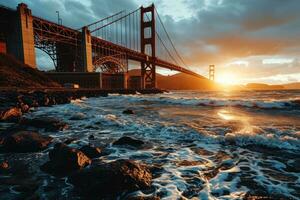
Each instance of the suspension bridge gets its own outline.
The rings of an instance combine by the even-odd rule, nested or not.
[[[122,11],[92,23],[82,26],[82,28],[72,28],[32,15],[30,10],[26,4],[20,3],[16,10],[2,6],[0,8],[0,40],[5,42],[5,51],[14,55],[20,60],[26,64],[35,67],[35,47],[48,54],[53,61],[55,68],[57,72],[102,72],[108,74],[120,74],[128,72],[128,61],[131,60],[141,63],[141,88],[156,88],[156,66],[184,73],[201,78],[204,77],[189,69],[170,36],[158,12],[153,4],[148,7],[141,7],[130,12]]]

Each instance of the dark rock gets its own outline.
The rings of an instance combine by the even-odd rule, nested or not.
[[[149,188],[152,180],[152,176],[148,168],[145,166],[129,160],[118,160],[109,163],[105,163],[94,165],[88,168],[81,170],[70,176],[68,180],[75,186],[76,191],[77,191],[84,196],[92,198],[92,197],[103,198],[109,198],[114,199],[120,194],[124,192],[131,192],[136,190],[145,189]]]
[[[123,114],[135,114],[135,112],[134,111],[130,109],[127,109],[123,111]]]
[[[68,145],[69,144],[70,144],[78,139],[74,138],[67,138],[63,143]]]
[[[34,132],[25,131],[21,131],[8,136],[3,138],[3,150],[6,152],[17,152],[21,153],[30,152],[35,152],[43,150],[50,144],[53,138],[52,138],[48,136],[43,136],[38,133]]]
[[[4,173],[8,171],[9,167],[9,165],[8,161],[0,161],[0,173]]]
[[[49,152],[49,157],[50,161],[47,162],[43,165],[41,167],[42,170],[48,173],[60,176],[60,175],[64,175],[76,170],[83,168],[91,163],[91,161],[82,151],[72,148],[60,143],[59,143],[54,146],[54,149]]]
[[[73,115],[69,120],[82,120],[86,118],[86,115],[82,113],[77,113]]]
[[[27,118],[22,118],[19,123],[20,123],[20,125],[36,127],[37,128],[42,128],[46,130],[47,131],[60,131],[64,130],[69,127],[68,126],[66,123],[54,118],[46,117],[38,117],[40,118],[35,118],[31,119]]]
[[[9,107],[7,108],[0,108],[0,121],[15,121],[19,120],[22,114],[22,112],[20,108],[14,107]]]
[[[93,135],[91,135],[87,138],[90,140],[95,140],[95,136]]]
[[[112,143],[114,144],[112,145],[127,145],[138,148],[145,144],[143,141],[132,138],[132,137],[131,137],[126,136],[122,137],[116,141]]]
[[[95,158],[102,156],[102,150],[100,148],[91,146],[89,145],[88,145],[81,147],[80,150],[81,151],[87,156],[92,159]]]
[[[18,106],[21,108],[21,112],[24,113],[28,112],[30,108],[27,104],[22,103]]]
[[[30,107],[35,107],[39,106],[39,104],[37,100],[32,96],[26,95],[20,95],[18,98],[19,102],[26,104]]]
[[[132,196],[128,197],[127,196],[126,200],[160,200],[160,198],[156,196],[133,196],[131,197]]]

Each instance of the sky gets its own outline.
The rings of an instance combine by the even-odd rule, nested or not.
[[[180,54],[189,68],[205,76],[208,76],[208,66],[213,63],[216,67],[216,79],[221,82],[232,84],[243,84],[251,82],[259,82],[273,84],[280,84],[300,81],[300,0],[178,0],[174,1],[168,0],[23,0],[32,10],[33,14],[53,21],[57,21],[56,11],[59,10],[64,25],[78,28],[122,10],[132,11],[142,5],[147,6],[153,2],[157,9]],[[38,63],[45,68],[53,66],[46,55],[37,52]],[[15,8],[20,0],[0,0],[0,4]]]

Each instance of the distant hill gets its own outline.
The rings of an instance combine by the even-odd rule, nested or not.
[[[286,88],[282,85],[271,85],[259,83],[250,83],[245,86],[246,89],[259,90],[281,90]]]
[[[285,84],[283,85],[285,89],[300,89],[300,82],[297,82],[293,83]]]
[[[17,87],[28,88],[55,87],[60,87],[60,85],[47,77],[41,72],[26,65],[17,60],[12,56],[4,54],[0,54],[0,87]]]
[[[156,75],[157,83],[158,88],[170,90],[217,90],[219,87],[219,85],[211,81],[204,77],[203,78],[199,78],[189,75],[181,73],[175,74],[176,75],[164,76],[162,75],[157,73]],[[129,76],[136,76],[140,75],[140,70],[138,69],[132,69],[134,70],[129,70]]]

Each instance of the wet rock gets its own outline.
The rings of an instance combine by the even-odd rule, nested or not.
[[[69,145],[67,144],[71,144],[73,142],[77,140],[77,138],[68,138],[62,143]]]
[[[86,115],[82,113],[77,113],[73,115],[69,120],[82,120],[86,118]]]
[[[137,148],[138,148],[144,145],[145,143],[143,141],[136,139],[133,138],[128,136],[123,136],[125,137],[122,137],[116,141],[112,143],[114,144],[112,145],[126,145],[131,146]]]
[[[21,131],[8,136],[3,138],[3,143],[2,147],[5,152],[16,152],[20,153],[31,152],[35,152],[43,150],[50,144],[53,138],[46,136],[40,135],[39,133],[27,131]]]
[[[123,111],[123,114],[135,114],[135,112],[134,111],[130,109],[127,109]]]
[[[206,162],[202,161],[195,161],[183,160],[177,163],[178,166],[193,166],[202,165]]]
[[[119,160],[108,163],[105,163],[94,165],[88,168],[79,171],[69,177],[69,181],[75,186],[76,191],[77,191],[84,196],[91,198],[93,197],[102,198],[108,198],[114,199],[120,194],[124,192],[131,192],[136,190],[145,189],[149,188],[152,180],[152,176],[149,170],[146,166],[142,165],[130,160]]]
[[[17,97],[19,98],[18,99],[20,103],[22,103],[26,104],[30,107],[35,107],[39,106],[39,104],[37,100],[32,96],[26,95],[21,95]]]
[[[160,198],[156,196],[134,196],[126,198],[126,200],[160,200]]]
[[[64,144],[60,143],[59,143],[54,146],[54,149],[49,152],[49,157],[50,161],[46,162],[45,164],[41,166],[41,170],[51,174],[58,175],[58,176],[67,174],[75,170],[81,169],[90,164],[91,162],[90,158],[87,157],[82,151],[69,147]]]
[[[40,118],[35,118],[31,119],[27,118],[22,118],[19,123],[24,126],[31,126],[33,127],[45,129],[47,131],[60,131],[64,130],[68,128],[68,126],[66,123],[59,120],[55,118],[47,117],[38,117]]]
[[[3,173],[7,172],[9,168],[9,165],[8,161],[0,161],[0,174]]]
[[[91,145],[88,145],[81,147],[80,150],[81,151],[87,156],[92,159],[95,158],[102,156],[102,149],[97,147],[89,146]]]
[[[21,108],[21,112],[24,113],[28,112],[30,108],[27,104],[21,103],[19,107]]]
[[[0,121],[18,121],[20,118],[22,114],[22,112],[20,108],[14,107],[3,107],[5,108],[0,108]]]
[[[91,140],[95,140],[95,136],[93,135],[89,135],[88,139]]]

